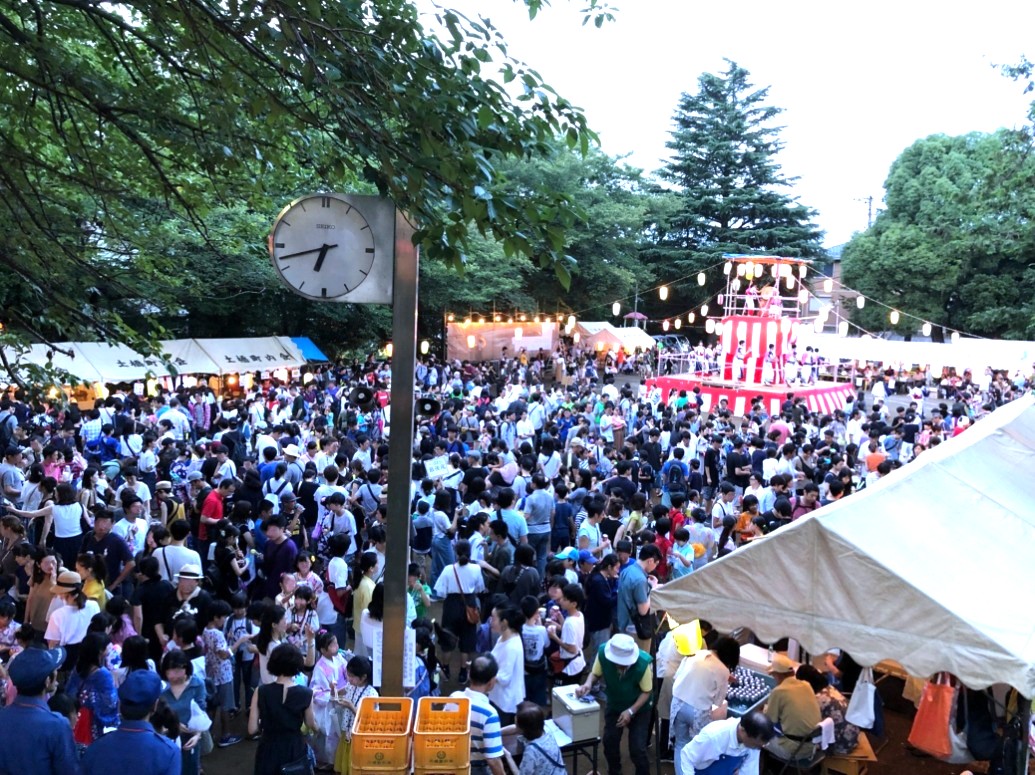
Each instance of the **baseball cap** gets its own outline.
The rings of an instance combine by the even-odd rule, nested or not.
[[[579,550],[578,555],[578,563],[586,563],[595,564],[597,561],[591,551],[587,550]]]
[[[187,476],[187,481],[190,482],[201,481],[204,477],[201,471],[191,471]]]
[[[45,687],[47,679],[62,666],[66,658],[66,651],[61,647],[52,649],[28,648],[11,661],[8,668],[9,677],[19,691],[31,695],[38,695]]]
[[[162,683],[157,673],[147,670],[135,670],[128,675],[118,689],[118,695],[121,702],[126,705],[150,707],[158,700],[162,690]]]

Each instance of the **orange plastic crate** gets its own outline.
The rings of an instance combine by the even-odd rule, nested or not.
[[[352,729],[351,764],[353,770],[366,771],[371,770],[382,774],[394,771],[405,771],[410,767],[411,749],[411,721],[413,702],[411,698],[394,698],[366,697],[361,700]]]
[[[435,775],[439,772],[459,772],[470,766],[470,699],[458,697],[424,697],[419,700],[414,732],[414,768],[422,775]]]

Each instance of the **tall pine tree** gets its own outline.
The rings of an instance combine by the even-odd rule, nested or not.
[[[675,128],[668,146],[673,152],[672,158],[659,172],[660,177],[680,194],[681,206],[669,223],[659,225],[656,244],[648,257],[659,264],[659,272],[672,276],[688,274],[716,262],[723,253],[765,253],[799,257],[819,256],[821,231],[812,223],[815,213],[784,192],[796,179],[784,177],[775,158],[783,146],[779,139],[780,128],[771,123],[783,110],[767,104],[768,88],[756,89],[748,80],[749,72],[728,59],[728,69],[720,75],[706,73],[699,76],[697,94],[683,93],[674,116]]]

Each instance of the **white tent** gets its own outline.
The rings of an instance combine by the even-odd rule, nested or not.
[[[878,361],[889,364],[930,366],[932,370],[939,371],[944,367],[954,367],[961,371],[968,368],[978,372],[986,368],[1029,371],[1035,358],[1035,342],[1026,341],[961,338],[955,343],[940,343],[925,341],[888,340],[871,337],[840,337],[834,334],[817,334],[808,326],[801,326],[799,336],[799,350],[806,345],[817,347],[824,358],[866,361]]]
[[[194,340],[200,347],[219,367],[219,373],[232,373],[252,371],[266,371],[281,368],[299,368],[306,364],[306,360],[297,346],[287,337],[255,337],[251,338],[199,339]]]
[[[578,321],[574,330],[579,333],[584,347],[597,348],[598,343],[601,347],[597,349],[615,350],[623,347],[623,341],[619,334],[618,329],[608,322],[586,322]]]
[[[614,327],[614,332],[621,340],[625,349],[629,351],[634,351],[638,348],[645,351],[653,349],[657,346],[657,341],[642,329],[634,326],[627,327]]]
[[[893,658],[918,677],[947,670],[973,688],[1007,682],[1028,697],[1035,696],[1035,623],[1027,597],[1035,586],[1035,511],[1030,487],[1035,464],[1035,401],[1029,396],[1011,403],[863,491],[831,505],[652,593],[652,605],[670,612],[677,622],[702,617],[724,631],[747,625],[765,643],[792,636],[814,654],[832,647],[844,648],[862,665]]]

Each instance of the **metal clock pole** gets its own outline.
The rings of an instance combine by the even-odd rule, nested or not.
[[[410,528],[409,503],[415,405],[415,368],[417,340],[418,252],[412,241],[413,229],[401,211],[395,210],[393,309],[393,348],[391,370],[391,433],[388,458],[388,508],[386,562],[383,580],[385,601],[382,662],[382,696],[404,697],[403,682],[404,643]]]

